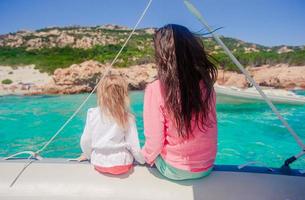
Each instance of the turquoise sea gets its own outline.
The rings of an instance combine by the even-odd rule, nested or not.
[[[258,102],[250,103],[227,102],[220,98],[218,98],[217,108],[219,131],[218,151],[216,164],[243,164],[250,161],[259,161],[273,167],[280,167],[285,159],[297,153],[299,153],[300,149],[292,137],[282,125],[266,104]],[[0,97],[0,158],[20,151],[29,150],[37,150],[48,140],[74,111],[86,96],[86,94],[80,94],[78,95],[44,96],[6,96]],[[42,154],[43,157],[57,157],[70,158],[77,157],[80,153],[79,140],[84,126],[87,108],[96,106],[95,96],[93,96],[81,111],[59,136]],[[305,106],[277,105],[279,110],[295,130],[302,138],[305,142]],[[138,128],[140,134],[141,146],[144,142],[142,119],[143,93],[140,91],[130,92],[132,106],[132,110],[136,116]],[[293,164],[293,168],[305,168],[305,156]],[[300,91],[299,93],[305,95],[305,92]]]

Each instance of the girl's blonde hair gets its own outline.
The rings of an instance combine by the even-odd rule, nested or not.
[[[97,89],[97,101],[101,111],[102,112],[111,117],[118,123],[118,125],[124,129],[128,128],[128,122],[130,113],[129,108],[128,85],[124,78],[122,76],[114,74],[109,74],[104,77],[100,82]]]

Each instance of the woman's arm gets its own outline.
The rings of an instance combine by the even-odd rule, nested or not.
[[[90,108],[87,113],[87,116],[84,130],[80,140],[80,145],[84,156],[85,155],[89,160],[91,156],[92,146],[91,134],[90,119],[90,113],[91,115]]]
[[[140,163],[140,164],[144,164],[145,162],[144,158],[141,152],[138,136],[138,133],[135,120],[133,116],[130,120],[129,128],[125,138],[126,139],[126,143],[128,144],[130,151],[134,157],[136,161]]]
[[[142,150],[142,154],[143,154],[145,159],[148,164],[153,164],[153,163],[157,156],[161,153],[164,143],[164,135],[163,131],[164,127],[164,119],[163,115],[161,111],[161,106],[159,100],[158,102],[159,97],[158,95],[152,86],[153,85],[148,85],[145,91],[144,102],[144,109],[143,114],[144,124],[145,144]],[[160,88],[155,88],[158,89]]]

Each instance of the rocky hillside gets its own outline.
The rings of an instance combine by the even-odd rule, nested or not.
[[[102,63],[107,63],[111,61],[130,32],[130,28],[113,25],[103,25],[105,26],[85,27],[74,26],[72,27],[56,27],[46,28],[34,31],[20,31],[3,35],[0,35],[0,65],[14,65],[35,64],[39,70],[52,73],[58,68],[64,68],[76,63],[80,63],[92,59],[96,60]],[[291,65],[300,65],[305,64],[305,46],[284,46],[268,47],[257,44],[249,43],[234,38],[222,37],[223,41],[233,52],[244,65],[249,66],[256,66],[266,64],[272,64],[285,63]],[[153,62],[153,53],[152,36],[154,32],[153,28],[138,29],[115,66],[122,67],[127,67],[132,65],[149,63]],[[229,70],[235,70],[234,66],[221,49],[210,36],[202,38],[207,50],[219,63],[222,66]]]
[[[105,26],[87,27],[80,27],[76,26],[72,27],[57,27],[41,29],[33,32],[25,30],[19,31],[15,33],[11,33],[4,35],[0,35],[0,47],[11,47],[15,48],[22,47],[26,48],[26,50],[31,50],[36,49],[58,47],[68,47],[86,49],[91,48],[97,45],[114,45],[122,43],[131,30],[129,28],[113,25],[103,25]],[[138,44],[140,48],[145,46],[150,45],[151,40],[148,36],[154,33],[154,29],[148,29],[140,29],[136,31],[135,36],[137,42],[140,38],[136,36],[139,36],[147,40],[143,40]]]

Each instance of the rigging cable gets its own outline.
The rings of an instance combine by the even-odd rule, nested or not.
[[[183,0],[185,5],[192,14],[201,22],[212,35],[216,41],[223,49],[233,62],[240,70],[246,77],[248,80],[256,89],[278,118],[284,126],[293,137],[301,149],[300,153],[286,160],[284,165],[283,166],[289,167],[289,164],[305,154],[305,145],[297,134],[279,112],[272,102],[263,91],[259,85],[254,80],[249,73],[236,58],[223,42],[215,32],[213,31],[197,8],[189,1],[191,0]]]
[[[61,132],[69,123],[78,113],[89,99],[95,91],[97,89],[98,85],[103,78],[109,73],[112,67],[116,62],[118,58],[136,30],[138,26],[144,17],[150,7],[153,0],[149,0],[149,1],[146,6],[132,30],[122,46],[111,63],[105,70],[105,71],[98,82],[90,93],[69,118],[65,122],[51,138],[38,150],[34,153],[31,151],[27,151],[30,152],[30,156],[26,159],[29,160],[19,172],[10,185],[10,187],[12,187],[25,170],[28,167],[34,162],[35,162],[39,154],[40,153],[46,149],[55,139]],[[8,157],[11,158],[12,156]]]

